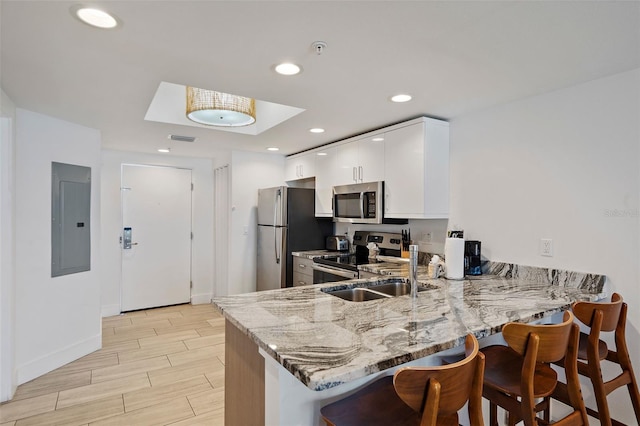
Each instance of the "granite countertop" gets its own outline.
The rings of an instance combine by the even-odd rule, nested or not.
[[[501,264],[496,264],[489,275],[457,281],[438,279],[428,280],[424,274],[418,277],[422,290],[414,302],[408,295],[365,302],[349,302],[321,291],[367,285],[374,281],[407,280],[403,278],[384,277],[346,281],[213,298],[213,302],[228,320],[310,389],[322,390],[463,344],[465,334],[471,333],[480,338],[499,332],[504,324],[511,321],[527,322],[549,316],[566,309],[576,300],[599,300],[603,298],[604,276]]]
[[[321,257],[326,257],[346,254],[348,252],[332,251],[324,249],[317,249],[319,250],[300,251],[296,252],[292,252],[292,256],[300,257],[310,259]]]

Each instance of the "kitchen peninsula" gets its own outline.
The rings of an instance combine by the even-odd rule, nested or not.
[[[476,279],[456,281],[419,277],[421,289],[416,300],[403,296],[363,302],[348,302],[325,292],[329,290],[369,285],[373,282],[399,279],[390,277],[370,278],[215,298],[213,302],[223,313],[226,319],[226,381],[225,424],[319,425],[319,408],[349,392],[402,365],[432,365],[438,362],[438,354],[461,345],[466,334],[472,333],[481,340],[499,332],[504,324],[511,321],[543,321],[566,309],[576,300],[599,300],[603,298],[604,276],[525,267],[496,263],[489,265],[489,274]]]

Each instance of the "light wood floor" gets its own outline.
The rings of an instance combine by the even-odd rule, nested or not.
[[[19,386],[13,399],[0,405],[0,426],[51,425],[224,425],[224,320],[211,305],[180,305],[135,312],[103,319],[103,348],[34,380]]]

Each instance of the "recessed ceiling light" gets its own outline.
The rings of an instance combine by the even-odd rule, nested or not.
[[[301,72],[301,68],[297,65],[292,63],[281,63],[275,67],[275,71],[280,74],[283,75],[288,76],[295,75]]]
[[[397,94],[399,95],[392,96],[391,99],[392,102],[400,103],[409,101],[413,98],[410,95],[406,94]]]
[[[323,133],[325,130],[322,128],[311,128],[309,131],[312,133]]]
[[[329,155],[325,152],[319,152],[318,151],[317,156],[324,156]]]
[[[164,153],[168,153],[170,152],[170,148],[160,148],[156,150],[159,152]]]
[[[267,150],[270,151],[279,151],[279,148],[275,147],[268,147]]]
[[[94,27],[105,29],[115,28],[118,24],[118,20],[112,15],[104,11],[98,9],[80,6],[81,5],[75,5],[72,9],[72,14],[85,23]]]
[[[372,141],[376,142],[380,141],[384,141],[384,137],[375,137],[371,139],[373,140]]]

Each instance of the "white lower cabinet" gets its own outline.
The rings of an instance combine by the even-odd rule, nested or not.
[[[447,218],[449,211],[449,123],[439,120],[423,118],[420,122],[386,132],[385,137],[385,164],[384,168],[385,194],[384,217],[389,218],[416,219],[433,219]]]
[[[313,272],[312,268],[313,260],[311,259],[295,256],[293,256],[293,286],[300,286],[313,284]]]

